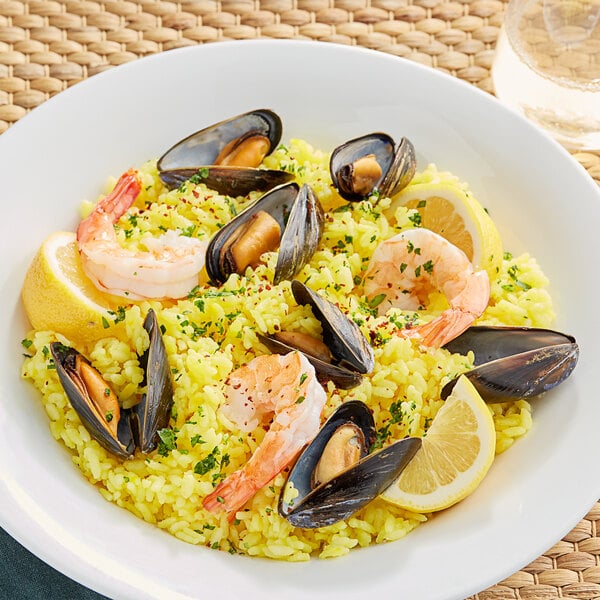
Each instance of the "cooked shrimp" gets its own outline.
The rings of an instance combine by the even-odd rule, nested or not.
[[[373,299],[381,294],[385,296],[378,309],[380,315],[385,313],[391,306],[407,310],[417,310],[425,307],[430,293],[437,290],[445,295],[450,307],[428,323],[400,331],[402,336],[419,338],[425,346],[440,347],[456,337],[466,329],[481,315],[488,305],[490,293],[490,283],[486,270],[476,271],[464,252],[441,236],[426,228],[416,228],[404,231],[380,244],[372,256],[365,277],[364,291],[367,297]]]
[[[320,428],[320,416],[326,400],[325,390],[318,382],[313,367],[303,354],[296,351],[285,355],[264,355],[256,358],[230,375],[227,390],[227,402],[221,409],[224,415],[233,421],[244,431],[249,432],[272,418],[270,428],[248,462],[239,470],[231,474],[209,495],[204,499],[204,507],[213,512],[224,510],[232,516],[259,490],[267,484],[293,460],[304,446],[314,438]]]
[[[114,225],[132,205],[140,192],[141,184],[137,171],[132,169],[122,175],[111,193],[98,202],[91,214],[78,225],[77,239],[84,272],[100,290],[135,300],[155,298],[183,298],[198,282],[198,275],[204,265],[206,244],[196,239],[179,235],[174,231],[168,231],[157,238],[143,239],[148,251],[133,251],[121,247],[116,236]]]

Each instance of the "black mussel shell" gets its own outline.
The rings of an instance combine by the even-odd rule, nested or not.
[[[258,109],[232,117],[200,130],[178,142],[168,149],[159,160],[157,165],[160,172],[187,167],[198,167],[212,165],[220,152],[230,141],[245,135],[250,131],[261,134],[269,138],[271,145],[271,150],[275,149],[281,138],[283,129],[282,121],[278,115],[269,109]]]
[[[121,411],[116,438],[97,415],[95,410],[91,407],[91,402],[87,394],[82,392],[81,383],[75,383],[78,378],[76,371],[76,360],[80,360],[90,365],[89,361],[74,349],[57,342],[50,343],[50,349],[61,384],[72,406],[79,416],[81,421],[92,437],[106,450],[122,458],[128,458],[134,453],[135,444],[127,411]]]
[[[210,241],[206,253],[206,270],[211,281],[222,284],[233,271],[230,265],[221,260],[221,252],[228,240],[238,229],[261,211],[266,212],[277,221],[282,232],[279,247],[279,254],[274,279],[275,283],[294,276],[310,258],[318,246],[323,231],[323,210],[316,196],[310,187],[304,184],[301,189],[297,183],[293,182],[272,189],[247,208],[217,232]]]
[[[321,322],[323,333],[323,340],[340,366],[366,375],[374,369],[374,354],[372,348],[356,323],[355,323],[334,304],[327,300],[298,280],[294,280],[291,284],[291,289],[295,299],[300,304],[309,304],[316,318]]]
[[[292,182],[275,188],[263,195],[253,204],[248,207],[220,229],[211,239],[206,251],[206,269],[211,282],[224,283],[232,272],[221,262],[221,251],[228,240],[239,228],[251,219],[260,211],[265,211],[276,220],[282,232],[285,228],[287,217],[292,210],[292,206],[298,195],[299,187],[297,183]]]
[[[337,387],[341,389],[350,389],[359,385],[362,380],[362,375],[359,373],[332,363],[326,362],[307,353],[303,352],[315,369],[318,381],[324,383],[330,380],[334,382]],[[298,349],[272,337],[260,334],[257,335],[260,341],[273,353],[284,354],[298,350]]]
[[[49,345],[60,381],[71,404],[92,437],[108,451],[122,458],[130,457],[134,453],[136,446],[145,454],[157,448],[157,431],[168,426],[173,402],[173,387],[164,344],[155,313],[151,308],[144,322],[144,327],[149,334],[150,342],[149,348],[140,358],[140,365],[144,368],[146,392],[139,403],[130,409],[120,411],[116,438],[98,417],[91,405],[91,401],[77,372],[77,361],[83,361],[89,365],[89,361],[74,349],[57,342]]]
[[[185,168],[162,171],[160,177],[164,184],[170,189],[177,188],[194,176],[196,183],[204,183],[209,189],[214,190],[221,194],[233,197],[245,196],[253,191],[266,191],[292,180],[294,175],[283,170],[260,169],[246,167],[207,166],[200,168]]]
[[[156,448],[158,443],[158,431],[169,426],[173,401],[173,387],[170,368],[168,362],[166,350],[159,325],[154,310],[150,309],[146,317],[143,325],[149,335],[150,341],[149,347],[139,359],[147,377],[143,383],[146,387],[146,392],[139,403],[131,409],[131,419],[136,435],[138,448],[144,453],[150,452]]]
[[[417,162],[415,150],[413,145],[407,138],[402,137],[396,149],[393,163],[385,175],[378,188],[381,195],[387,197],[392,197],[407,186],[411,181],[415,175]]]
[[[283,127],[280,117],[269,109],[259,109],[242,114],[220,122],[196,132],[172,146],[159,160],[157,164],[161,180],[171,189],[178,187],[185,181],[194,176],[201,182],[220,193],[232,196],[243,196],[254,190],[264,191],[291,180],[292,175],[283,171],[269,170],[251,167],[231,167],[213,164],[221,151],[231,141],[255,134],[268,138],[270,146],[267,153],[273,152],[281,138]]]
[[[375,132],[352,139],[342,144],[333,150],[330,160],[330,173],[334,187],[343,198],[350,201],[361,201],[376,189],[384,196],[392,196],[406,186],[412,179],[416,170],[416,157],[413,145],[407,138],[402,138],[397,148],[392,137],[385,133]],[[368,192],[356,190],[353,184],[352,177],[356,161],[369,155],[373,155],[381,169],[381,175]]]
[[[315,252],[322,237],[324,222],[324,211],[316,195],[310,186],[303,184],[293,204],[281,238],[278,257],[274,277],[274,283],[278,284],[282,281],[292,279],[309,260]]]
[[[301,455],[288,476],[287,484],[292,484],[299,494],[290,504],[284,500],[285,492],[279,499],[279,513],[295,526],[303,528],[314,528],[326,526],[350,517],[376,497],[396,479],[421,445],[420,438],[405,438],[377,452],[365,456],[329,481],[323,483],[312,489],[311,482],[313,473],[327,443],[335,431],[341,426],[347,423],[353,423],[362,429],[370,443],[374,440],[375,428],[371,413],[367,406],[359,401],[348,401],[337,409]]]
[[[465,374],[473,384],[486,402],[499,402],[514,398],[529,398],[543,393],[557,386],[570,376],[578,361],[579,349],[574,337],[555,331],[541,328],[473,326],[444,347],[450,351],[463,354],[473,351],[475,368]],[[443,400],[450,394],[456,379],[443,386],[441,394]]]

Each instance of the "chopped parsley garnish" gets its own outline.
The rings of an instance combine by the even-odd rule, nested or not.
[[[381,304],[386,298],[386,295],[383,293],[375,296],[370,299],[368,299],[368,304],[371,309],[375,308]]]
[[[421,226],[422,222],[422,218],[421,214],[417,211],[412,212],[409,216],[408,214],[408,219],[417,227]]]
[[[204,440],[203,440],[201,435],[199,434],[195,434],[190,440],[191,446],[193,447],[197,445],[197,444],[201,444],[204,443]]]
[[[120,322],[125,320],[126,316],[126,312],[125,307],[121,306],[119,306],[116,311],[110,311],[112,310],[107,311],[113,318],[114,324],[116,324]],[[107,326],[104,325],[105,320],[103,317],[103,325],[106,329]]]
[[[196,224],[191,224],[190,226],[181,229],[181,235],[187,237],[192,237],[197,227]]]
[[[172,450],[176,449],[176,437],[175,433],[172,429],[164,428],[157,432],[159,437],[158,450],[159,455],[163,456],[167,456]]]
[[[194,467],[194,473],[200,475],[204,475],[214,469],[217,465],[217,457],[220,453],[219,448],[215,446],[211,452],[203,459],[196,463]]]
[[[520,269],[517,265],[513,264],[508,269],[508,273],[510,277],[515,283],[515,285],[519,287],[525,291],[531,289],[531,286],[525,282],[524,282],[518,278],[517,274]],[[503,286],[505,290],[507,288]]]
[[[188,181],[193,184],[197,184],[202,183],[202,180],[207,178],[209,175],[209,170],[207,167],[203,167],[198,170],[195,174],[190,177]]]
[[[423,264],[422,266],[425,271],[430,274],[433,272],[434,265],[432,260],[429,260],[424,263]]]

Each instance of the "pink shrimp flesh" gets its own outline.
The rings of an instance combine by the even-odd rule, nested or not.
[[[221,409],[225,416],[236,423],[244,431],[251,431],[272,418],[270,426],[262,441],[250,459],[242,468],[228,476],[203,502],[204,507],[211,512],[227,511],[231,518],[259,490],[266,485],[294,459],[305,445],[314,438],[320,428],[320,416],[326,401],[326,393],[317,380],[313,367],[303,354],[296,351],[285,355],[272,354],[257,357],[231,374],[226,388],[227,402]]]
[[[400,335],[418,338],[424,346],[433,347],[442,346],[462,333],[481,315],[488,305],[490,294],[490,283],[486,270],[476,271],[464,252],[433,231],[423,228],[417,228],[404,231],[380,244],[371,258],[365,277],[364,292],[370,300],[382,294],[384,298],[378,307],[379,315],[384,314],[392,307],[408,310],[417,310],[425,307],[430,293],[439,290],[446,298],[450,307],[430,322],[412,328],[401,330]]]
[[[183,298],[198,282],[198,274],[204,266],[206,244],[196,239],[179,235],[173,230],[155,238],[143,239],[148,251],[133,251],[120,246],[113,226],[133,204],[142,188],[138,172],[132,169],[121,176],[112,192],[98,202],[91,214],[79,224],[77,231],[77,241],[84,271],[96,286],[102,291],[136,300],[156,298]]]

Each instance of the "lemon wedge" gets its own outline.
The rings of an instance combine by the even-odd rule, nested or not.
[[[465,376],[460,376],[452,392],[438,412],[422,441],[421,447],[395,482],[382,493],[381,497],[388,502],[416,512],[432,512],[444,509],[460,501],[473,492],[484,478],[494,460],[496,435],[491,412],[472,384]]]
[[[22,298],[27,316],[33,328],[37,330],[48,330],[61,333],[74,343],[86,344],[111,335],[125,340],[125,323],[117,318],[117,307],[124,304],[124,300],[105,294],[97,289],[83,272],[77,247],[76,236],[74,232],[56,232],[46,239],[34,258],[26,274],[22,289]]]
[[[391,205],[386,211],[386,215],[393,216],[398,205],[417,210],[420,214],[422,226],[432,230],[445,238],[462,250],[477,269],[483,269],[487,271],[491,281],[496,279],[503,260],[503,248],[500,235],[492,219],[483,207],[472,195],[457,182],[453,180],[443,181],[443,173],[433,181],[411,184],[394,198]]]

